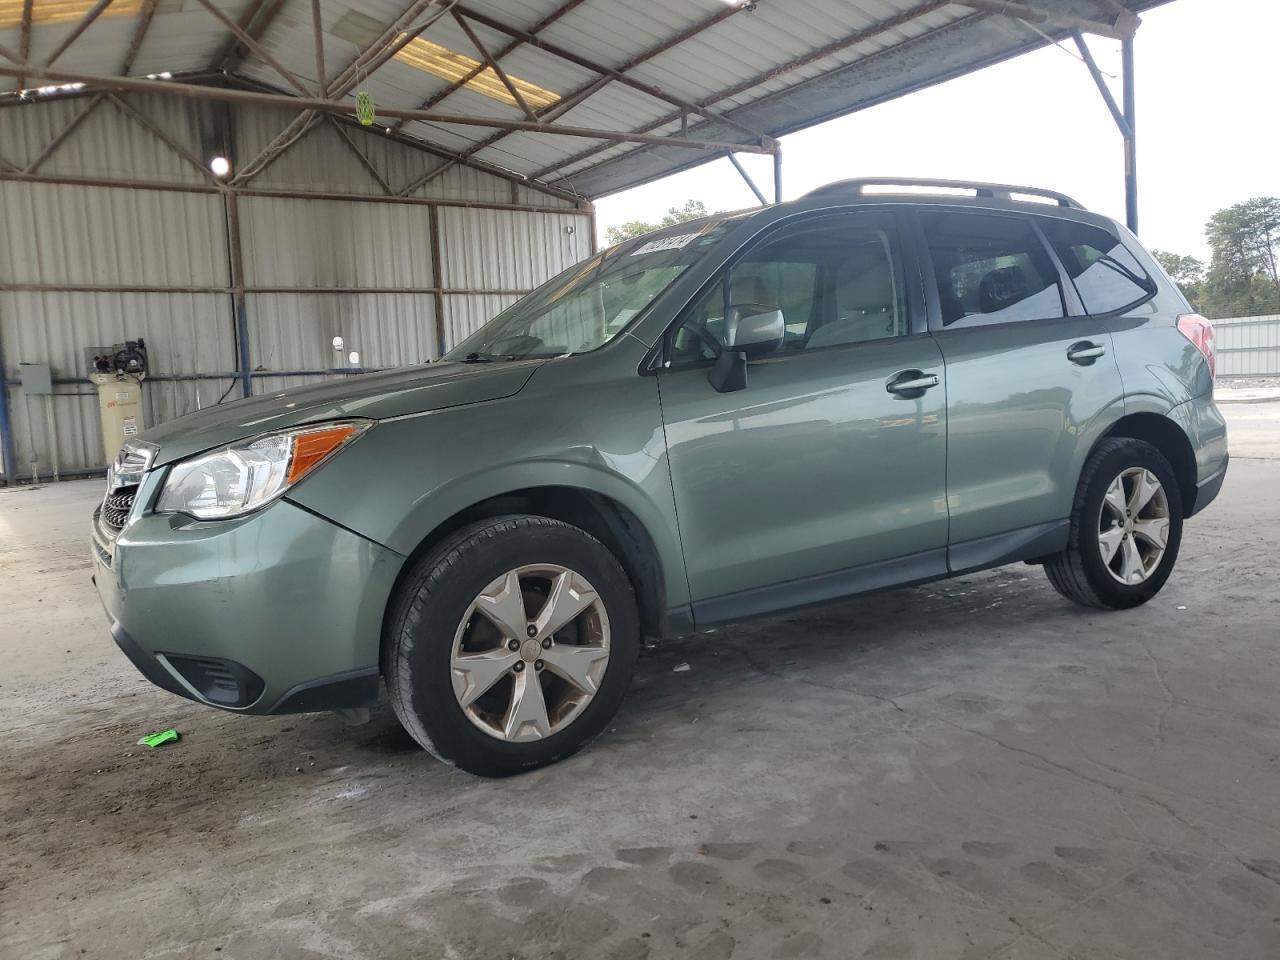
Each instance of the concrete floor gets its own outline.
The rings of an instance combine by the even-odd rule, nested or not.
[[[332,715],[244,719],[191,705],[148,686],[113,647],[90,583],[84,527],[100,482],[0,493],[0,882],[0,958],[258,958],[848,958],[1269,958],[1280,957],[1280,590],[1280,435],[1273,410],[1225,404],[1255,459],[1236,459],[1219,502],[1188,526],[1177,572],[1146,608],[1114,615],[1078,609],[1057,598],[1037,568],[1017,566],[663,643],[642,658],[635,687],[611,731],[586,752],[556,767],[496,783],[445,768],[414,747],[385,709],[367,726],[347,729]],[[183,731],[181,743],[147,753],[136,737],[172,725]]]

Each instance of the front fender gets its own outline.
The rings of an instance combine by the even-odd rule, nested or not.
[[[569,386],[561,380],[543,391],[535,390],[540,378],[515,397],[378,423],[360,440],[298,486],[290,499],[406,557],[446,521],[482,501],[534,487],[574,488],[613,500],[631,512],[645,528],[659,553],[668,605],[677,606],[689,601],[654,377],[631,376],[623,379],[602,377]]]

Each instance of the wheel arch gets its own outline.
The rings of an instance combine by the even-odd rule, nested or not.
[[[1136,412],[1122,417],[1095,443],[1095,447],[1108,438],[1128,438],[1144,441],[1157,448],[1169,461],[1177,478],[1184,516],[1191,514],[1196,498],[1198,468],[1194,449],[1185,429],[1175,420],[1168,416],[1150,412]]]
[[[396,579],[384,614],[382,652],[386,653],[390,617],[400,591],[422,556],[451,534],[469,525],[491,517],[518,514],[534,515],[561,521],[583,530],[604,544],[619,562],[635,590],[642,632],[646,635],[660,636],[666,631],[667,609],[666,565],[654,537],[635,511],[616,498],[595,490],[573,485],[540,485],[517,488],[488,496],[453,513],[430,530],[407,556]]]

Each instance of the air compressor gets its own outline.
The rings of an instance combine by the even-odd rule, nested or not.
[[[105,457],[107,463],[113,462],[124,443],[145,429],[142,405],[142,385],[147,373],[147,354],[145,341],[141,338],[114,345],[111,349],[91,351],[90,380],[97,386]]]

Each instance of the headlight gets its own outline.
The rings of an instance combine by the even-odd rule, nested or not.
[[[177,464],[170,470],[156,507],[156,512],[188,514],[199,519],[216,519],[240,516],[258,509],[284,494],[292,486],[372,425],[369,421],[346,421],[285,431],[234,444]]]

